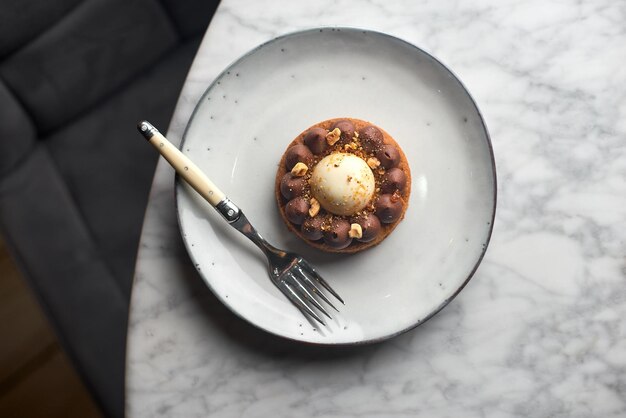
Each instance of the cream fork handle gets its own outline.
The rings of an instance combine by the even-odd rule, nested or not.
[[[195,164],[161,134],[153,125],[146,121],[142,121],[137,125],[140,132],[158,151],[169,163],[184,180],[206,200],[214,207],[226,199],[225,195]]]

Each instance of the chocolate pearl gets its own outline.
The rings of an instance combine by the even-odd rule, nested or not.
[[[281,193],[285,199],[290,200],[296,197],[301,195],[304,189],[306,184],[306,180],[302,177],[297,177],[288,172],[282,178],[280,184],[280,189]]]
[[[369,242],[373,240],[377,236],[381,229],[381,224],[379,218],[375,215],[371,213],[360,217],[355,221],[362,227],[362,237],[357,240],[363,242]]]
[[[301,227],[301,231],[304,236],[308,239],[314,241],[321,239],[323,236],[322,229],[323,220],[322,216],[317,216],[312,218],[310,217],[306,218]]]
[[[377,200],[375,208],[375,212],[378,217],[382,223],[392,223],[398,220],[402,213],[403,207],[402,201],[397,196],[390,194],[383,194]]]
[[[331,127],[331,131],[336,128],[339,128],[341,132],[340,141],[343,143],[347,143],[351,141],[354,135],[355,129],[353,123],[348,120],[341,120],[334,123]]]
[[[308,213],[309,208],[309,204],[305,198],[301,197],[296,197],[288,202],[285,207],[285,213],[288,220],[295,224],[302,224],[306,217]]]
[[[341,249],[345,248],[351,244],[352,240],[348,235],[350,228],[350,224],[347,220],[343,219],[336,219],[332,222],[330,230],[323,231],[323,238],[325,243],[331,247],[335,249]]]
[[[397,168],[391,168],[385,172],[383,177],[381,189],[383,193],[392,193],[396,190],[398,190],[402,193],[406,184],[407,179],[405,173],[401,169]]]
[[[390,168],[395,167],[399,164],[400,160],[400,155],[398,149],[392,145],[386,144],[381,147],[376,153],[376,157],[380,162],[382,167],[386,168],[386,169]]]
[[[366,152],[373,153],[377,151],[383,144],[383,134],[379,129],[371,125],[369,125],[358,131],[361,144],[363,148]]]
[[[316,154],[320,154],[324,152],[328,145],[326,139],[327,130],[317,127],[311,129],[305,134],[304,139],[304,144],[310,149],[312,153]]]
[[[307,146],[300,144],[291,147],[287,150],[285,160],[286,169],[291,170],[298,162],[302,162],[308,164],[312,160],[313,156],[311,152]]]

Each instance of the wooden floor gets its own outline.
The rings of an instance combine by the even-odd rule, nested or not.
[[[5,245],[0,236],[0,417],[39,418],[73,417],[88,418],[102,416],[60,347],[47,321],[28,286],[20,275],[6,250]]]

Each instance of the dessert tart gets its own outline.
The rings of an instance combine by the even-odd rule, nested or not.
[[[351,118],[329,119],[315,124],[296,137],[288,146],[280,161],[275,180],[275,195],[281,216],[289,230],[312,246],[327,252],[354,253],[379,244],[393,231],[403,218],[408,206],[411,184],[410,169],[405,155],[395,140],[384,130],[368,122]]]

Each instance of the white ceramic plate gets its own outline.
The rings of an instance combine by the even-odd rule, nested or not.
[[[389,338],[420,324],[444,307],[466,284],[482,258],[490,237],[495,212],[496,184],[494,160],[487,130],[477,107],[458,79],[436,59],[413,45],[388,35],[358,29],[328,28],[292,33],[261,45],[231,65],[210,85],[191,117],[180,147],[244,212],[264,237],[274,244],[300,253],[312,262],[347,303],[324,330],[307,321],[269,281],[263,256],[248,240],[226,224],[219,215],[186,184],[177,184],[178,217],[186,246],[200,274],[219,299],[235,313],[264,330],[291,339],[324,344],[348,344],[369,342]],[[274,198],[274,180],[277,164],[288,143],[307,127],[322,120],[345,116],[368,120],[388,131],[404,149],[412,170],[412,192],[406,216],[393,233],[378,246],[354,255],[331,255],[313,249],[291,234],[280,219]]]

